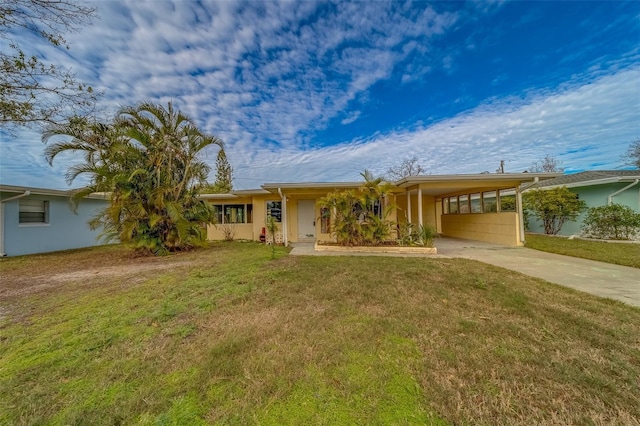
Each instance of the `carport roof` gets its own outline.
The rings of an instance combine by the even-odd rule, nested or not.
[[[516,187],[524,183],[533,182],[536,180],[551,179],[560,176],[560,173],[501,173],[497,174],[464,174],[442,175],[414,176],[407,177],[396,182],[396,186],[409,190],[413,188],[420,188],[424,194],[431,195],[438,195],[451,194],[480,189]]]

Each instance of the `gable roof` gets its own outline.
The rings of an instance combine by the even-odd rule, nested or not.
[[[640,170],[599,170],[597,171],[588,171],[560,176],[556,178],[543,181],[531,186],[533,188],[546,188],[562,186],[571,187],[579,187],[597,185],[619,182],[632,182],[637,179],[640,179]]]

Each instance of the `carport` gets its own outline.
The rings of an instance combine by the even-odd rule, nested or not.
[[[420,225],[432,225],[441,234],[448,237],[460,238],[510,246],[521,246],[524,242],[524,224],[522,212],[522,200],[521,191],[529,185],[541,180],[557,177],[558,173],[514,173],[492,174],[481,174],[442,175],[428,176],[411,176],[396,182],[396,186],[405,191],[396,197],[398,212],[397,216],[399,221]]]

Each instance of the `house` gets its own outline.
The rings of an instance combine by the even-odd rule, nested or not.
[[[615,203],[627,206],[640,213],[640,170],[605,170],[601,171],[588,171],[560,176],[553,179],[542,181],[531,188],[550,189],[565,186],[571,191],[577,194],[580,199],[586,202],[587,208],[602,206]],[[580,234],[582,222],[586,215],[586,211],[579,215],[575,222],[566,222],[558,234],[567,236]],[[544,229],[541,222],[532,217],[529,220],[529,231],[543,233]]]
[[[56,190],[18,186],[0,185],[0,256],[11,256],[48,252],[98,245],[99,230],[93,231],[88,228],[88,221],[96,215],[98,211],[106,206],[108,201],[102,196],[97,194],[83,199],[78,205],[76,211],[72,209],[70,203],[71,191]]]
[[[519,247],[524,241],[524,224],[522,216],[520,185],[538,180],[558,177],[558,173],[506,173],[499,174],[433,175],[408,177],[393,183],[393,209],[388,219],[395,222],[433,226],[441,235]],[[331,182],[311,183],[266,183],[259,189],[233,191],[227,194],[206,194],[201,196],[214,205],[218,224],[208,226],[208,239],[221,241],[231,234],[235,239],[259,240],[264,230],[267,216],[272,216],[279,225],[280,231],[276,239],[286,245],[291,242],[332,241],[331,228],[332,212],[321,210],[317,201],[332,191],[358,188],[363,182]]]

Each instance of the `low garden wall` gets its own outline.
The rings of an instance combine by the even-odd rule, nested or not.
[[[437,247],[394,246],[344,246],[321,244],[316,243],[314,247],[316,251],[337,252],[362,253],[386,253],[409,254],[437,254]]]

